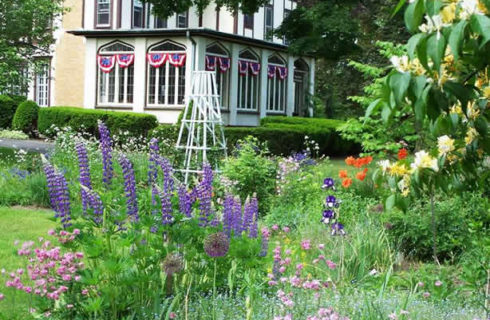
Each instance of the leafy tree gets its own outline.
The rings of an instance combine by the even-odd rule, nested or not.
[[[211,0],[177,0],[173,1],[163,0],[143,0],[143,2],[153,4],[153,13],[162,18],[166,18],[176,13],[184,12],[195,6],[198,14],[202,14],[205,9],[211,4]],[[236,13],[240,11],[247,14],[251,14],[256,12],[263,6],[270,2],[267,0],[216,0],[215,2],[218,8],[225,7],[231,12]]]
[[[2,0],[0,3],[0,75],[0,91],[8,92],[12,86],[25,86],[27,74],[21,71],[33,66],[35,57],[50,54],[50,46],[54,43],[53,32],[55,28],[54,23],[54,18],[64,12],[63,4],[63,0]]]

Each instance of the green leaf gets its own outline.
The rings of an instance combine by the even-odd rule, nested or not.
[[[425,6],[427,13],[429,16],[433,16],[439,14],[440,10],[442,6],[442,2],[439,0],[425,0]]]
[[[464,35],[464,31],[468,21],[462,20],[456,24],[452,27],[451,33],[448,40],[448,43],[450,47],[455,60],[459,60],[459,52],[461,47],[461,43]]]
[[[482,115],[475,120],[475,128],[481,136],[486,136],[488,131],[488,124],[484,117]]]
[[[385,206],[388,211],[392,210],[395,204],[396,197],[395,194],[391,194],[386,200],[386,202]]]
[[[396,103],[401,104],[406,94],[407,90],[409,86],[411,77],[409,73],[401,73],[396,73],[391,75],[389,80],[389,84],[394,94],[395,99]]]
[[[415,32],[420,24],[422,20],[424,11],[423,1],[421,0],[416,0],[415,2],[410,4],[406,9],[404,17],[405,23],[407,27],[410,32]]]
[[[441,62],[444,56],[446,45],[446,40],[443,34],[441,33],[436,33],[429,37],[429,38],[427,42],[427,55],[430,57],[434,64],[435,70],[439,71]]]
[[[410,59],[413,59],[415,56],[415,54],[417,47],[419,44],[421,40],[425,40],[427,35],[424,33],[418,33],[410,38],[407,44],[407,52]]]
[[[364,124],[370,116],[382,103],[382,99],[380,98],[372,102],[368,107],[365,114],[365,119]]]
[[[391,17],[393,18],[396,15],[406,2],[408,0],[400,0],[396,7],[395,8],[393,12]]]
[[[382,110],[381,115],[384,122],[388,122],[390,116],[392,111],[390,107],[387,105],[385,105]]]
[[[412,83],[411,88],[414,95],[417,99],[421,96],[423,92],[427,82],[427,78],[426,77],[421,75],[422,76],[417,76],[416,78],[412,79]]]
[[[417,56],[420,62],[425,69],[430,69],[428,65],[427,48],[427,35],[419,40],[419,42],[415,50],[416,50]]]
[[[487,16],[474,14],[471,18],[471,24],[472,30],[476,33],[480,34],[483,38],[483,40],[481,44],[480,43],[480,47],[483,47],[490,39],[490,18]]]
[[[465,86],[460,83],[451,81],[447,81],[444,85],[444,90],[445,90],[453,95],[460,101],[462,105],[467,105],[468,101],[472,99],[473,93],[473,89],[470,87]]]

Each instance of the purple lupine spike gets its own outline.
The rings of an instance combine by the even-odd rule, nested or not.
[[[197,197],[199,200],[200,217],[198,218],[201,220],[200,225],[205,226],[209,224],[209,219],[212,215],[212,196],[213,190],[212,186],[213,180],[213,172],[211,166],[207,163],[203,163],[203,176],[201,181],[197,189]]]
[[[55,218],[61,218],[61,222],[64,229],[65,229],[71,226],[71,216],[70,201],[68,185],[66,179],[62,173],[57,173],[54,167],[48,162],[46,162],[43,167],[47,178],[50,201],[52,207],[55,212]]]
[[[149,185],[151,185],[156,182],[158,173],[158,157],[159,147],[158,142],[159,142],[157,138],[152,138],[150,141],[150,147],[149,145],[150,150],[149,157],[149,164],[148,179]]]
[[[127,199],[126,204],[127,202],[127,213],[129,217],[131,217],[132,221],[139,221],[138,210],[138,204],[136,192],[136,184],[134,171],[133,166],[129,159],[125,156],[121,155],[119,159],[123,172],[124,180],[124,186],[125,194]]]
[[[233,212],[233,224],[234,236],[238,238],[241,234],[243,230],[242,229],[242,207],[241,202],[239,198],[238,198],[234,201]]]
[[[109,130],[103,122],[99,121],[98,126],[100,137],[100,143],[102,155],[103,165],[103,181],[107,189],[111,185],[113,174],[112,150],[112,141]]]
[[[98,193],[85,187],[86,186],[82,186],[82,190],[83,188],[87,194],[88,203],[88,207],[93,210],[93,221],[97,224],[101,224],[103,221],[103,216],[104,206],[100,196]]]
[[[162,170],[163,174],[163,191],[169,193],[171,193],[174,189],[173,169],[168,159],[159,156],[157,161]]]
[[[191,217],[192,211],[192,206],[191,197],[187,191],[185,185],[180,185],[178,189],[179,203],[179,207],[180,211],[188,217]]]
[[[223,230],[228,237],[231,237],[232,232],[234,228],[233,221],[234,223],[234,215],[233,211],[235,202],[233,197],[231,194],[227,194],[225,197],[223,211]]]
[[[249,238],[257,238],[258,236],[258,218],[259,214],[258,209],[258,202],[256,197],[255,196],[251,198],[250,205],[250,209],[252,216],[252,222],[249,228],[249,235],[248,233]]]
[[[268,245],[269,241],[270,233],[269,229],[267,227],[263,227],[261,231],[261,236],[262,234],[261,241],[261,251],[259,254],[259,256],[264,257],[267,255],[268,251]]]
[[[254,215],[254,208],[251,200],[247,200],[245,204],[244,209],[242,225],[242,231],[249,232],[251,227],[253,223]]]
[[[156,189],[160,192],[158,192],[161,202],[161,212],[162,214],[161,221],[164,226],[173,222],[172,210],[171,195],[171,194],[167,192]]]
[[[80,184],[88,188],[88,189],[92,189],[92,186],[89,166],[88,155],[87,150],[83,142],[78,142],[75,147],[77,153],[79,168],[79,180]],[[87,195],[84,189],[82,187],[81,192],[81,197],[83,213],[86,214],[87,210],[88,202]]]

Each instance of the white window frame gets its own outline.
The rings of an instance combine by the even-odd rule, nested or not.
[[[43,62],[42,61],[38,67],[40,69],[36,70],[35,81],[35,100],[37,104],[41,107],[49,107],[50,85],[50,65],[49,61]]]
[[[225,72],[221,72],[220,68],[219,61],[216,62],[215,72],[218,92],[220,96],[220,105],[222,109],[229,110],[229,104],[230,82],[230,73],[231,67]],[[229,55],[222,54],[209,51],[206,51],[206,55],[217,57],[226,58],[230,59]],[[226,50],[222,48],[223,52]],[[220,46],[215,44],[213,45]],[[231,65],[231,59],[230,62]]]
[[[264,40],[269,40],[270,42],[273,38],[272,32],[274,28],[274,13],[273,6],[271,5],[266,5],[264,8]],[[271,17],[270,25],[267,24],[267,16],[269,10]]]
[[[128,109],[132,108],[134,101],[134,76],[135,72],[134,67],[134,63],[125,68],[121,68],[116,61],[113,69],[108,73],[103,72],[97,65],[97,107],[128,107]],[[103,47],[99,51],[99,56],[111,56],[119,54],[134,54],[134,51],[103,51]],[[109,101],[109,95],[111,75],[114,75],[114,101]],[[123,88],[123,100],[119,102],[120,76],[121,71],[124,73],[123,80],[124,81]],[[131,98],[132,96],[132,101],[128,101],[129,87],[132,87]],[[104,88],[105,96],[102,96],[101,83],[104,82]],[[132,70],[132,76],[130,80],[130,70]],[[113,44],[109,44],[104,46],[105,47],[110,46]],[[123,45],[130,47],[132,47],[124,43]]]
[[[267,113],[272,113],[283,114],[286,112],[287,84],[287,78],[281,79],[276,71],[273,79],[268,77],[267,86],[267,107],[266,109]],[[270,63],[269,61],[268,66],[281,67],[285,67],[285,62],[284,64]]]
[[[179,28],[188,28],[189,23],[188,18],[188,12],[182,12],[184,13],[180,13],[176,14],[176,27]],[[184,26],[180,26],[180,18],[183,17],[185,22],[185,24]]]
[[[146,96],[147,100],[147,107],[152,108],[159,108],[163,107],[172,108],[180,108],[185,106],[186,66],[187,62],[181,67],[172,66],[168,60],[163,65],[158,68],[154,68],[147,60],[147,92]],[[165,75],[165,85],[164,89],[165,91],[163,104],[158,101],[160,90],[160,75],[163,71]],[[186,54],[186,50],[166,51],[157,51],[150,49],[147,53],[154,53],[173,54],[177,53],[182,54]],[[151,95],[150,89],[151,73],[151,69],[155,69],[155,91]],[[172,89],[169,84],[170,72],[175,69],[175,81]],[[169,92],[174,89],[174,101],[169,101]],[[182,93],[181,98],[183,102],[179,104],[179,88],[181,89]],[[178,84],[182,76],[184,80],[183,85]],[[163,44],[159,42],[152,47],[157,47]]]
[[[251,74],[250,67],[249,65],[247,68],[247,72],[244,76],[239,74],[238,79],[238,93],[237,110],[242,111],[258,111],[259,103],[260,79],[260,74],[255,76]],[[259,59],[253,60],[245,58],[239,58],[240,61],[245,61],[251,63],[260,63]],[[249,107],[249,100],[253,102],[251,104]],[[244,105],[242,105],[242,100],[244,100]],[[245,93],[245,96],[242,95]]]
[[[96,22],[96,27],[110,27],[111,25],[111,18],[112,12],[111,14],[112,6],[112,1],[110,0],[97,0],[95,1],[96,7],[95,6],[96,14],[96,18],[95,16]],[[107,18],[108,23],[99,23],[99,16],[104,15],[102,14],[107,15],[108,19]],[[101,10],[100,9],[101,4],[102,5],[107,5],[108,7],[107,9]]]
[[[132,3],[133,4],[132,9],[132,13],[131,11],[132,17],[132,28],[138,29],[143,28],[144,28],[145,24],[145,12],[143,3],[139,0],[133,0]],[[135,23],[135,9],[138,8],[139,8],[141,17],[141,24],[140,26],[136,26]]]

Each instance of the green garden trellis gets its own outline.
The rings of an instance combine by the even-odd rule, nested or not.
[[[221,114],[220,96],[218,92],[215,73],[210,71],[193,71],[191,90],[183,115],[176,147],[178,149],[185,150],[185,157],[183,166],[180,170],[184,176],[184,182],[187,183],[191,174],[195,174],[202,173],[202,164],[209,161],[209,154],[211,150],[221,152],[226,158],[226,145]],[[216,166],[215,170],[219,171]]]

